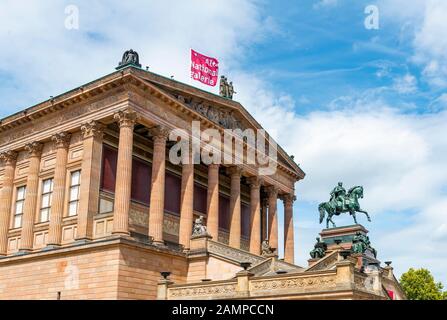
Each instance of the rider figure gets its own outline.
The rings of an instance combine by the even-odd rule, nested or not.
[[[344,206],[344,202],[346,194],[346,191],[344,187],[342,182],[339,182],[337,186],[333,189],[331,193],[330,192],[331,197],[330,201],[335,201],[336,207],[343,208]]]

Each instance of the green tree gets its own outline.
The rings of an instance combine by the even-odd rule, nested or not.
[[[434,278],[429,270],[421,268],[416,270],[411,267],[406,273],[402,274],[400,279],[400,283],[403,289],[406,294],[408,299],[413,300],[438,300],[447,299],[447,291],[443,293],[443,285],[439,282],[435,282]]]

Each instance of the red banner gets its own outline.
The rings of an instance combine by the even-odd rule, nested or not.
[[[218,76],[218,60],[214,58],[203,55],[191,49],[191,78],[209,86],[214,86],[217,84]]]

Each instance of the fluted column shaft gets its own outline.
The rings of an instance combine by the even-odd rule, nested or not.
[[[61,244],[62,236],[62,230],[63,214],[65,194],[66,184],[66,178],[68,150],[71,134],[63,132],[55,135],[52,138],[56,148],[56,160],[53,184],[52,207],[49,222],[49,226],[48,245],[55,245],[57,246]]]
[[[14,177],[17,157],[17,153],[13,151],[8,151],[0,154],[0,160],[2,160],[4,164],[4,168],[3,185],[0,191],[0,256],[3,256],[7,254],[8,244],[8,233],[10,225],[11,209],[13,192],[14,184]]]
[[[180,225],[179,228],[179,243],[184,246],[185,249],[189,249],[190,245],[190,238],[192,233],[193,219],[193,209],[194,187],[194,164],[184,161],[183,161],[182,170],[181,193]]]
[[[294,264],[294,239],[293,216],[293,202],[296,198],[292,195],[288,194],[283,197],[284,207],[284,261],[290,263]]]
[[[99,197],[100,179],[101,165],[102,145],[104,125],[96,121],[91,121],[81,126],[83,138],[83,155],[81,171],[81,183],[79,204],[76,240],[91,240],[93,236],[93,216],[97,213],[99,206]]]
[[[267,198],[263,198],[261,202],[262,204],[261,214],[262,216],[261,218],[262,222],[262,226],[261,230],[262,236],[262,241],[267,240],[268,240],[268,225],[267,216],[268,204],[268,200]]]
[[[154,147],[152,169],[151,193],[150,200],[149,223],[149,236],[152,237],[155,244],[164,245],[163,234],[164,206],[165,182],[165,164],[166,142],[168,131],[162,127],[152,129],[154,143]]]
[[[277,205],[278,189],[271,185],[268,189],[268,200],[269,204],[268,215],[268,231],[269,245],[273,248],[278,249],[278,224],[277,209]]]
[[[43,145],[37,141],[24,146],[29,155],[29,165],[27,177],[26,194],[24,205],[24,210],[22,224],[20,250],[26,251],[30,251],[33,249],[35,216],[38,194],[39,174],[41,155]]]
[[[240,249],[241,237],[241,198],[240,191],[241,169],[235,166],[229,168],[228,172],[230,175],[231,180],[230,203],[230,225],[229,246]]]
[[[112,234],[129,235],[129,215],[131,196],[132,168],[133,138],[133,131],[137,115],[132,109],[125,109],[127,110],[117,112],[113,117],[118,121],[120,130],[117,163],[117,167],[115,191],[114,217]]]
[[[261,242],[261,211],[260,192],[261,180],[256,177],[251,177],[248,181],[250,185],[250,252],[254,254],[260,254]]]
[[[207,229],[209,233],[214,239],[216,241],[218,241],[219,221],[219,164],[210,164],[208,167],[208,180],[207,203]]]

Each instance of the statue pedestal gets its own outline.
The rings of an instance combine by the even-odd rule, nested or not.
[[[357,224],[358,225],[353,225],[334,228],[327,229],[323,229],[320,234],[323,243],[327,243],[328,251],[339,250],[351,250],[352,246],[353,240],[357,233],[358,232],[366,236],[369,232],[364,226]],[[365,249],[367,250],[362,254],[352,254],[352,258],[353,257],[357,259],[357,268],[363,267],[362,266],[366,268],[370,265],[376,264],[380,264],[380,261],[376,259],[373,252],[369,249]],[[340,240],[339,245],[334,241]]]
[[[328,247],[328,250],[340,249],[340,245],[344,250],[350,250],[352,246],[352,241],[357,232],[367,235],[369,231],[361,225],[357,224],[358,225],[353,225],[333,228],[323,229],[320,234],[322,241],[326,243]],[[339,245],[336,244],[335,240],[341,240]]]

